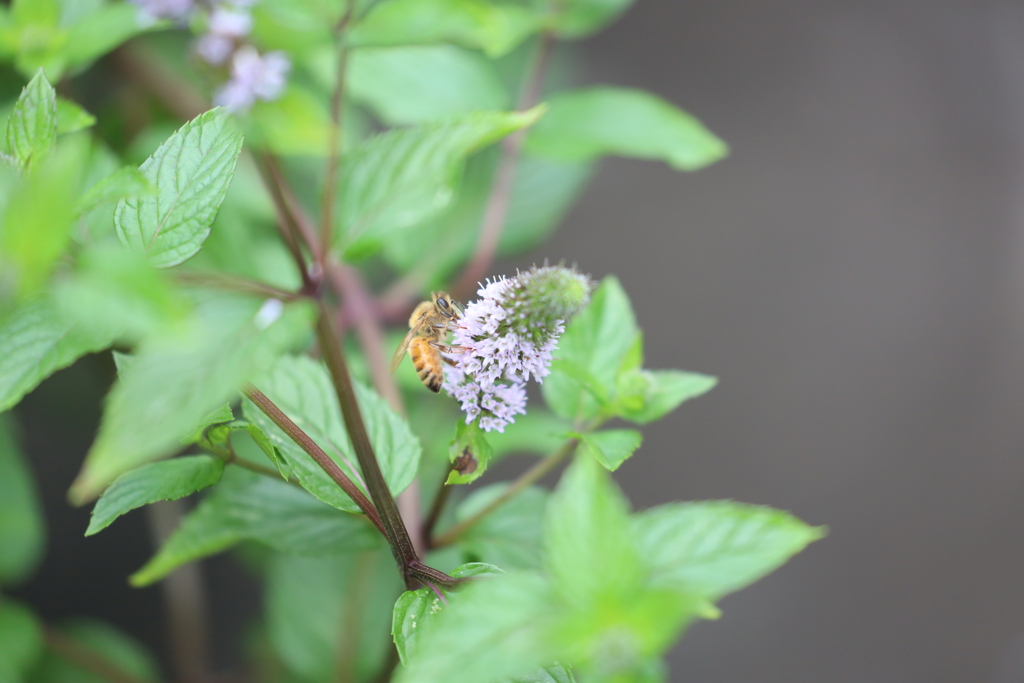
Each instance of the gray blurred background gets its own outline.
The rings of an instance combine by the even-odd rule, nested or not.
[[[641,0],[620,23],[584,46],[589,82],[646,87],[694,113],[732,146],[730,158],[702,172],[683,176],[657,164],[611,160],[544,255],[571,258],[596,275],[617,272],[636,307],[651,367],[679,367],[720,376],[720,387],[646,430],[644,448],[619,471],[619,479],[638,508],[675,499],[731,498],[789,509],[810,523],[829,525],[830,535],[768,579],[723,601],[723,619],[696,625],[671,656],[673,682],[1024,682],[1024,68],[1024,2],[843,0],[837,1]]]
[[[697,174],[678,174],[657,163],[608,161],[553,243],[517,264],[565,257],[596,276],[617,273],[633,300],[646,337],[648,367],[682,368],[720,376],[719,388],[648,428],[642,451],[619,470],[619,479],[637,508],[678,499],[730,498],[788,509],[810,523],[828,525],[831,533],[774,575],[724,601],[721,621],[697,623],[671,655],[672,680],[703,683],[1024,682],[1024,223],[1024,2],[849,0],[844,1],[640,0],[618,25],[583,45],[586,82],[645,87],[694,113],[732,146],[731,158]],[[149,556],[144,516],[130,515],[103,534],[84,540],[87,509],[49,520],[52,541],[41,573],[21,592],[45,614],[84,613],[107,617],[159,648],[159,592],[128,590],[124,578]],[[18,411],[32,450],[57,453],[51,461],[34,460],[48,510],[58,509],[95,429],[102,394],[95,394],[91,415],[66,387],[100,386],[110,378],[106,360],[95,356],[42,385]],[[239,639],[227,624],[255,613],[254,586],[223,557],[207,563],[216,653]]]

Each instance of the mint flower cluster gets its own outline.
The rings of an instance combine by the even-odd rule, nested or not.
[[[553,351],[568,319],[588,303],[592,284],[589,278],[574,269],[559,265],[533,268],[514,277],[491,280],[477,292],[480,298],[468,304],[455,329],[453,343],[460,351],[450,357],[457,365],[446,369],[444,386],[447,392],[458,400],[469,424],[476,420],[484,431],[501,431],[519,414],[526,414],[526,382],[532,378],[540,383],[548,375]]]
[[[257,100],[272,101],[280,97],[286,85],[291,62],[283,52],[277,51],[262,54],[246,40],[253,27],[251,7],[257,0],[211,0],[206,18],[206,32],[197,39],[195,49],[199,57],[210,65],[229,68],[229,79],[214,95],[214,103],[237,113],[248,111]],[[162,18],[183,23],[198,10],[199,4],[194,0],[131,0],[139,9],[139,22],[150,24]]]

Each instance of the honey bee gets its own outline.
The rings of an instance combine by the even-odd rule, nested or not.
[[[419,378],[427,388],[436,393],[440,391],[444,378],[443,363],[454,364],[448,359],[443,357],[440,353],[451,353],[461,351],[461,347],[446,345],[445,340],[454,323],[463,313],[462,307],[444,292],[433,292],[430,301],[421,302],[414,310],[409,321],[410,329],[394,354],[391,365],[392,373],[396,370],[407,350],[411,358]]]

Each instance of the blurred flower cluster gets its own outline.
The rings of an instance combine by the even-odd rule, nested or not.
[[[468,304],[454,332],[454,344],[459,352],[453,356],[456,365],[446,371],[445,390],[460,402],[467,424],[479,419],[479,426],[486,431],[501,431],[519,414],[524,414],[527,400],[525,384],[532,377],[539,382],[548,375],[554,349],[568,319],[587,304],[592,286],[590,279],[572,269],[560,265],[533,268],[512,278],[502,278],[490,281],[478,291],[479,299]]]
[[[254,24],[251,9],[256,0],[216,0],[201,5],[194,0],[131,0],[139,9],[139,22],[151,24],[159,20],[168,20],[183,23],[199,12],[205,13],[205,32],[196,40],[195,51],[201,59],[214,67],[226,67],[229,72],[229,80],[214,93],[214,103],[236,112],[246,112],[257,100],[270,101],[278,98],[284,90],[291,65],[287,56],[279,50],[262,54],[247,40]]]

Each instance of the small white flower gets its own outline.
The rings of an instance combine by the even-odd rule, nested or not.
[[[258,100],[270,101],[279,97],[285,86],[287,75],[290,69],[290,62],[285,54],[280,52],[272,52],[261,56],[253,46],[246,45],[240,48],[234,53],[230,79],[215,96],[214,100],[217,105],[226,107],[236,112],[246,111]]]
[[[139,6],[138,21],[141,26],[148,26],[162,19],[168,19],[179,22],[184,21],[193,8],[194,0],[131,0],[132,4]]]
[[[219,65],[225,63],[230,57],[235,47],[235,43],[233,39],[229,37],[212,33],[208,33],[199,37],[196,44],[196,51],[203,60],[212,65]]]

